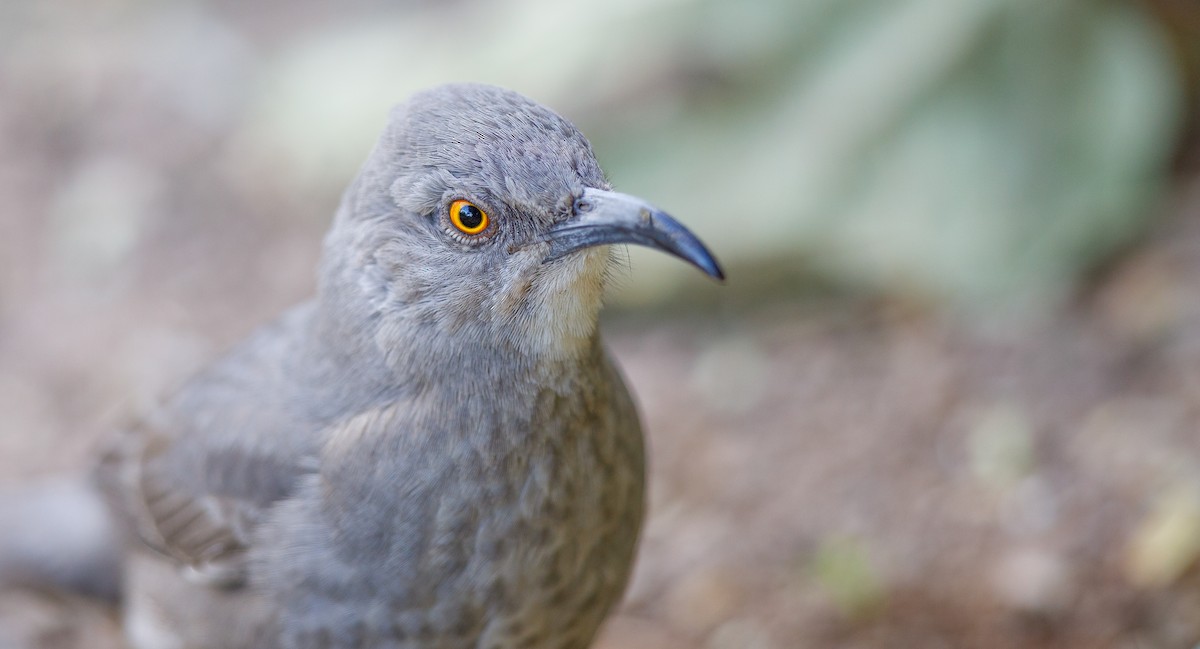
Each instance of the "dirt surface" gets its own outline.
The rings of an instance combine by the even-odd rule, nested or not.
[[[653,450],[652,512],[635,585],[604,646],[823,647],[1189,647],[1200,641],[1200,576],[1195,568],[1196,487],[1200,484],[1200,337],[1200,314],[1191,288],[1200,280],[1200,225],[1194,193],[1163,229],[1099,280],[1094,290],[1046,322],[997,327],[986,333],[894,304],[781,307],[706,322],[614,327],[616,348],[645,406]]]

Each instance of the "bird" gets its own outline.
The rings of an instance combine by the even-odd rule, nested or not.
[[[123,534],[121,579],[123,627],[134,649],[366,649],[580,649],[588,646],[628,583],[645,508],[645,453],[638,409],[599,333],[598,318],[616,244],[643,245],[678,257],[719,281],[725,274],[709,249],[680,222],[641,198],[613,191],[583,133],[553,110],[509,89],[461,82],[418,92],[393,109],[381,137],[343,195],[323,244],[315,296],[258,330],[111,438],[95,468],[95,482]]]

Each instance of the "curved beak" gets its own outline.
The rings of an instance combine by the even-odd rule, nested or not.
[[[550,252],[546,261],[560,258],[575,251],[599,245],[628,243],[650,247],[678,257],[690,263],[714,279],[723,280],[724,274],[716,259],[701,241],[685,227],[669,215],[636,197],[616,192],[587,188],[576,202],[574,216],[549,231]]]

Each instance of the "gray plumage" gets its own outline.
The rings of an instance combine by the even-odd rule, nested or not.
[[[344,196],[325,243],[317,296],[253,335],[115,440],[98,468],[98,479],[112,507],[133,531],[125,566],[125,622],[132,646],[142,649],[174,647],[505,649],[586,647],[627,583],[643,512],[643,447],[636,409],[597,333],[596,321],[609,263],[609,243],[644,243],[676,254],[720,277],[715,261],[681,225],[637,200],[610,191],[587,141],[571,124],[544,107],[505,89],[453,84],[419,94],[393,111],[386,131]],[[468,200],[488,215],[487,229],[467,235],[449,220],[456,200]]]

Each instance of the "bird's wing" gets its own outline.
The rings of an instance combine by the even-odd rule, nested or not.
[[[263,510],[258,503],[229,494],[199,489],[179,479],[178,472],[172,470],[172,438],[143,422],[122,432],[101,457],[96,475],[112,507],[141,541],[152,549],[177,561],[202,582],[229,587],[239,585],[244,577],[245,551],[249,544],[251,531]],[[254,457],[246,457],[247,471],[253,471]]]
[[[297,307],[262,329],[181,386],[172,398],[111,438],[96,471],[96,479],[115,513],[147,546],[183,564],[193,576],[215,584],[237,584],[244,576],[246,551],[257,526],[269,507],[288,496],[305,469],[320,425],[308,419],[300,396],[302,385],[330,383],[308,378],[296,365],[303,356],[304,336],[314,310],[310,304]]]

